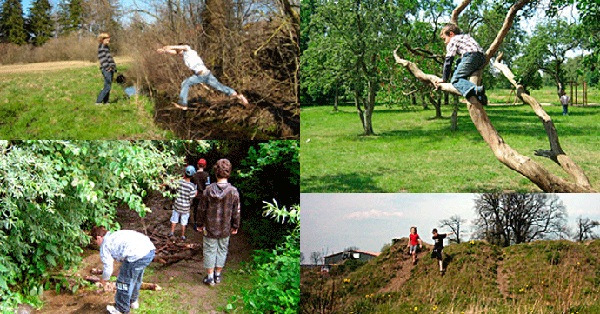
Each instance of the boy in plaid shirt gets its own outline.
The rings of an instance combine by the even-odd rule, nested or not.
[[[435,83],[436,87],[439,83],[447,82],[452,68],[452,64],[456,55],[460,56],[457,62],[456,68],[450,81],[455,88],[466,98],[476,96],[482,105],[487,105],[487,98],[485,95],[483,86],[477,86],[468,80],[469,76],[484,66],[485,58],[481,46],[470,36],[466,34],[462,34],[461,30],[455,24],[448,24],[442,30],[440,35],[447,45],[446,48],[446,55],[443,68],[443,78]]]

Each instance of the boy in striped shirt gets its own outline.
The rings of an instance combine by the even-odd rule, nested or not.
[[[454,72],[450,81],[455,88],[467,99],[472,96],[476,97],[483,106],[487,105],[487,98],[484,92],[483,86],[479,86],[469,81],[469,77],[475,72],[483,67],[485,63],[485,58],[481,46],[470,36],[461,32],[460,28],[453,24],[448,24],[442,30],[440,35],[447,45],[446,48],[446,55],[443,68],[443,79],[435,82],[436,87],[440,83],[447,82],[452,68],[452,64],[456,55],[460,57]]]
[[[196,172],[193,166],[190,165],[185,168],[184,177],[179,183],[177,191],[178,195],[173,206],[173,210],[171,218],[171,230],[168,236],[173,236],[176,224],[181,221],[182,229],[182,239],[185,240],[185,229],[190,217],[190,207],[192,199],[197,195],[197,186],[191,182],[191,178]]]

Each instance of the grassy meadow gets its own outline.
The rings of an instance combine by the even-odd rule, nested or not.
[[[309,312],[316,308],[325,308],[324,313],[399,313],[466,314],[483,313],[506,314],[529,314],[598,313],[600,306],[598,283],[600,279],[600,265],[598,257],[600,250],[600,240],[586,243],[578,243],[567,241],[539,241],[502,248],[482,241],[473,241],[450,245],[444,248],[445,274],[441,277],[436,259],[430,259],[431,247],[418,254],[420,259],[417,265],[413,265],[407,252],[406,238],[382,251],[380,256],[364,264],[351,260],[333,268],[329,273],[323,274],[313,269],[303,269],[301,277],[302,309]]]
[[[95,106],[96,99],[103,86],[103,79],[97,64],[58,70],[5,72],[0,77],[0,138],[9,139],[160,139],[173,137],[170,131],[162,130],[154,124],[154,104],[150,98],[142,96],[127,98],[121,86],[113,81],[109,105]],[[130,65],[119,64],[120,72],[125,72]]]
[[[458,192],[462,193],[496,191],[536,192],[540,190],[526,178],[508,168],[498,161],[473,124],[465,104],[460,104],[458,115],[458,130],[453,132],[450,128],[451,106],[442,106],[443,119],[435,119],[435,109],[423,110],[421,106],[408,109],[377,106],[373,115],[373,128],[376,136],[365,136],[354,106],[340,106],[338,112],[334,112],[332,106],[306,106],[302,108],[301,130],[301,192],[309,193],[354,192]],[[531,93],[542,103],[553,103],[544,108],[554,121],[563,150],[584,169],[594,187],[598,189],[600,185],[600,106],[570,106],[568,116],[562,116],[562,109],[551,88]],[[543,125],[528,105],[489,105],[486,110],[493,124],[507,143],[522,154],[530,157],[554,173],[567,178],[563,171],[549,159],[533,155],[536,149],[548,149],[549,145]],[[499,101],[510,91],[492,91],[488,93],[492,104]],[[588,97],[590,102],[600,102],[600,91],[593,90]]]

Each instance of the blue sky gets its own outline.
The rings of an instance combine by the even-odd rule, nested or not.
[[[430,233],[433,228],[437,228],[442,232],[449,232],[439,228],[439,221],[454,215],[458,215],[467,220],[465,227],[471,227],[471,221],[475,218],[474,200],[478,195],[465,193],[431,194],[395,194],[391,193],[373,194],[336,194],[302,193],[301,198],[302,215],[301,220],[301,249],[307,262],[311,252],[323,252],[327,254],[339,252],[350,246],[356,246],[361,250],[378,252],[386,243],[390,243],[393,238],[407,237],[411,226],[417,226],[420,235],[425,242],[432,243]],[[600,194],[557,194],[566,207],[570,226],[574,227],[574,220],[580,216],[600,221]],[[460,238],[467,241],[470,237],[470,231]]]

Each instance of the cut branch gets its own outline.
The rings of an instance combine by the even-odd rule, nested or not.
[[[162,289],[158,284],[152,283],[142,283],[141,287],[139,288],[142,290],[146,290],[161,291]],[[84,276],[83,279],[91,283],[97,283],[101,281],[99,277],[93,276]],[[113,281],[108,281],[109,284],[116,283]]]

